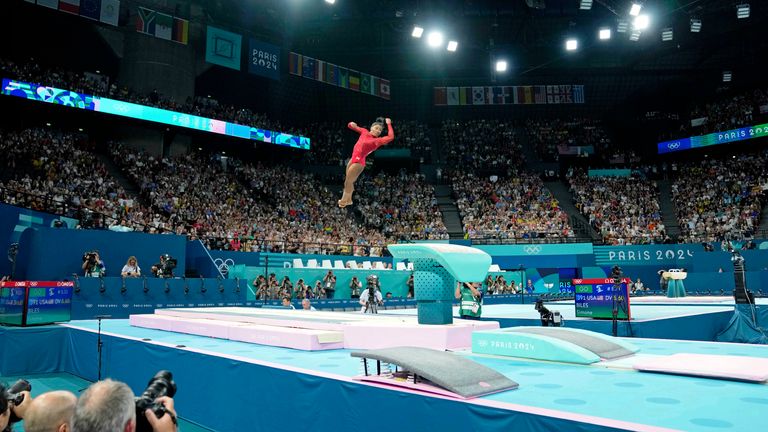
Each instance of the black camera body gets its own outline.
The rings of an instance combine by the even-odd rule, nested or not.
[[[95,264],[97,259],[96,253],[91,251],[87,252],[83,255],[82,260],[84,262],[88,262],[89,266],[91,266]]]
[[[31,384],[27,381],[23,379],[20,379],[6,390],[4,395],[1,396],[12,406],[19,406],[24,402],[25,396],[22,392],[32,390]],[[22,419],[16,415],[12,408],[11,410],[10,423],[15,423],[21,421]]]
[[[161,370],[150,380],[146,389],[140,396],[135,398],[136,414],[136,432],[151,432],[152,428],[145,416],[145,411],[150,408],[159,419],[168,412],[163,404],[156,402],[156,399],[163,396],[173,397],[175,395],[177,388],[171,372],[166,370]]]

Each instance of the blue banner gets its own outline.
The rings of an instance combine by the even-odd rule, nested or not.
[[[250,43],[248,59],[248,72],[254,74],[276,80],[280,80],[280,47],[259,41],[251,38]]]
[[[768,124],[763,124],[735,129],[721,132],[717,132],[701,136],[697,136],[658,143],[658,153],[661,154],[690,149],[730,143],[768,136]]]
[[[306,150],[310,149],[310,138],[292,135],[188,114],[143,105],[90,95],[8,79],[3,79],[2,94],[26,99],[71,107],[142,120],[218,134],[257,141]]]

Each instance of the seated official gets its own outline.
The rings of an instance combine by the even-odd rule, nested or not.
[[[121,271],[122,277],[141,277],[141,270],[137,263],[137,260],[135,256],[130,256]]]
[[[291,298],[286,296],[282,298],[282,306],[293,310],[295,308],[291,301]]]
[[[311,303],[310,299],[306,298],[304,299],[303,299],[301,303],[302,307],[302,310],[305,310],[316,311],[316,307],[315,309],[311,304]]]

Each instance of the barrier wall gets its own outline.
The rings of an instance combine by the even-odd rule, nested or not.
[[[127,318],[131,314],[143,314],[154,313],[155,308],[179,307],[251,306],[246,300],[247,287],[245,281],[232,279],[177,278],[173,279],[104,277],[106,278],[76,278],[72,302],[72,320],[91,319],[98,315],[109,315],[113,318]]]
[[[16,273],[16,280],[60,280],[64,278],[71,278],[72,274],[83,274],[82,265],[82,257],[85,252],[92,250],[98,250],[105,264],[108,276],[118,276],[130,255],[136,256],[143,274],[151,276],[151,266],[159,261],[159,256],[166,253],[178,259],[178,265],[174,272],[177,275],[185,275],[186,238],[182,236],[170,235],[158,235],[138,233],[122,233],[98,230],[82,230],[47,228],[28,228],[21,235]]]

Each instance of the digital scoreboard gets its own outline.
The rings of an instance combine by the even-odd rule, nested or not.
[[[630,278],[621,279],[618,284],[613,278],[598,278],[596,279],[572,279],[572,285],[575,297],[575,307],[576,317],[583,317],[601,319],[613,319],[614,305],[617,311],[617,319],[626,320],[631,319],[629,294]]]
[[[0,282],[0,324],[22,326],[48,324],[67,321],[71,320],[71,305],[74,286],[72,282],[42,281],[19,281],[17,282]]]

